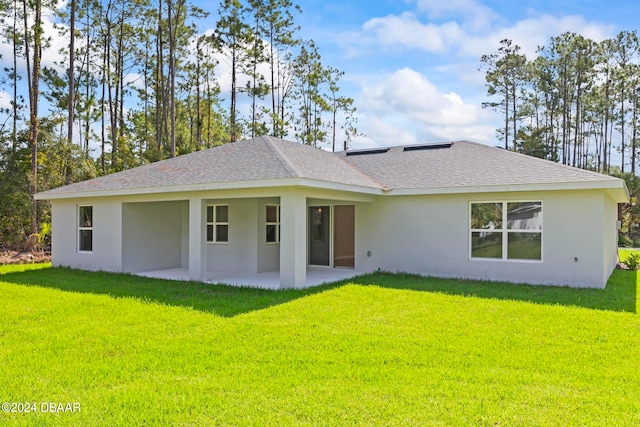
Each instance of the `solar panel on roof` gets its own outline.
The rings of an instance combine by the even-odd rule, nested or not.
[[[386,153],[391,148],[385,147],[387,148],[366,149],[362,150],[348,151],[346,153],[347,156],[362,155],[375,154]]]
[[[442,149],[449,148],[454,144],[452,143],[443,143],[439,144],[431,144],[419,145],[407,146],[403,148],[403,151],[410,151],[427,150]]]

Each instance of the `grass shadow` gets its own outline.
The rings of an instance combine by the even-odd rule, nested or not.
[[[72,292],[106,295],[118,298],[135,298],[145,301],[158,303],[166,305],[192,308],[200,311],[213,313],[223,317],[229,317],[285,303],[292,300],[340,286],[349,281],[337,282],[307,289],[273,290],[231,286],[220,284],[209,284],[192,281],[176,281],[142,277],[129,274],[85,271],[62,267],[50,267],[41,269],[0,274],[0,281],[27,286],[38,286]]]
[[[565,287],[543,286],[457,279],[444,279],[408,274],[401,274],[381,272],[364,275],[307,289],[273,291],[260,289],[146,278],[133,275],[101,272],[92,272],[60,267],[50,267],[35,270],[4,273],[0,275],[0,281],[21,285],[46,287],[65,291],[106,295],[123,298],[128,297],[173,306],[187,307],[225,317],[230,317],[270,307],[339,287],[347,283],[369,286],[373,285],[388,288],[442,293],[452,295],[522,301],[543,304],[573,306],[594,309],[637,313],[637,272],[615,270],[605,289],[582,289]]]
[[[388,273],[384,272],[360,276],[351,280],[350,282],[363,285],[375,285],[387,288],[409,289],[418,291],[439,292],[445,294],[530,302],[540,304],[571,306],[602,310],[637,313],[638,307],[638,284],[636,271],[614,270],[605,289],[583,288],[574,288],[563,286],[546,286],[460,279],[445,279],[408,274]]]

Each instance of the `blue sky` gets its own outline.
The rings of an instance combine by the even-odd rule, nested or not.
[[[628,1],[609,2],[590,0],[523,1],[505,0],[407,0],[403,1],[329,0],[299,0],[304,13],[298,17],[304,38],[313,38],[320,47],[324,62],[345,71],[342,86],[346,94],[354,98],[358,109],[358,127],[367,137],[355,139],[351,145],[355,148],[431,142],[445,140],[466,139],[496,145],[495,130],[501,120],[495,113],[481,108],[481,103],[487,99],[483,73],[478,71],[480,55],[495,52],[501,39],[509,38],[522,47],[529,58],[533,57],[537,46],[566,31],[575,32],[598,41],[613,36],[622,30],[636,30],[640,8],[640,2]]]
[[[351,148],[410,144],[462,139],[498,146],[494,130],[501,124],[498,114],[481,108],[482,102],[487,100],[483,73],[478,70],[481,56],[498,50],[500,39],[509,38],[522,47],[529,58],[533,58],[537,46],[566,31],[575,32],[598,41],[615,36],[620,30],[636,30],[640,8],[640,2],[625,0],[610,2],[591,0],[395,0],[298,0],[303,12],[295,18],[301,27],[301,37],[314,40],[320,49],[324,64],[336,67],[345,72],[341,85],[344,94],[354,98],[357,109],[358,129],[366,135],[352,141]],[[198,26],[202,32],[215,26],[218,1],[194,0],[212,15]],[[56,52],[67,43],[64,39],[54,37],[42,60],[44,65],[52,66],[54,60],[60,59]],[[0,43],[1,65],[11,57],[10,46]],[[9,107],[9,94],[0,90],[0,106]],[[230,98],[224,92],[229,77],[219,75],[225,102]],[[51,16],[45,16],[47,33],[54,34]],[[224,73],[222,65],[218,71]]]

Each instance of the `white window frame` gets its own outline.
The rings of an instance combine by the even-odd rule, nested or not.
[[[76,210],[77,214],[77,218],[76,222],[77,226],[77,251],[80,253],[93,253],[93,215],[93,205],[78,205]],[[82,231],[91,231],[91,250],[81,249],[81,237]],[[81,217],[80,216],[80,212],[82,208],[91,208],[91,223],[89,226],[80,224]]]
[[[478,201],[470,201],[468,208],[468,218],[467,225],[469,230],[468,237],[468,255],[470,260],[479,261],[502,261],[513,262],[536,263],[542,263],[544,259],[544,201],[541,199],[533,200],[500,200]],[[508,223],[507,221],[508,211],[507,207],[509,203],[540,203],[541,210],[540,215],[541,228],[537,230],[517,229],[508,229]],[[540,234],[541,244],[541,255],[539,259],[508,258],[508,239],[509,233],[535,233]],[[471,228],[472,208],[473,204],[502,204],[502,227],[490,230],[484,229],[475,229]],[[488,231],[493,232],[498,232],[502,234],[502,258],[476,257],[472,257],[473,232],[486,232]]]
[[[229,208],[228,204],[207,204],[205,234],[207,240],[207,244],[221,244],[219,245],[229,244]],[[218,241],[217,230],[217,226],[226,224],[227,228],[227,241]],[[217,214],[217,207],[227,207],[227,222],[218,221]],[[208,226],[212,226],[213,232],[213,240],[208,239]],[[208,211],[210,207],[212,210],[212,221],[208,221]]]
[[[268,245],[276,245],[280,244],[280,225],[281,213],[279,204],[267,204],[265,207],[265,243]],[[268,221],[267,211],[269,207],[276,207],[276,221],[272,222]],[[268,226],[275,226],[275,241],[267,241],[267,230]]]

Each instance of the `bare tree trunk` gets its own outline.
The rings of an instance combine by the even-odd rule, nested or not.
[[[12,152],[15,153],[17,146],[17,133],[18,111],[18,78],[17,67],[18,45],[19,40],[17,31],[18,11],[18,4],[17,0],[14,0],[14,9],[12,41],[13,43],[13,73],[12,77],[13,81],[13,116],[12,139]]]
[[[631,173],[635,175],[636,171],[636,152],[637,120],[637,99],[634,93],[633,103],[632,126],[631,150]]]
[[[68,146],[66,164],[66,185],[71,184],[73,180],[72,165],[72,152],[73,136],[74,114],[74,86],[75,48],[75,24],[76,0],[70,0],[70,30],[69,53],[69,68],[68,77],[69,81],[68,86],[69,91],[68,96],[68,119],[67,138]]]
[[[156,68],[155,91],[156,100],[155,123],[157,147],[158,152],[159,154],[162,146],[163,136],[162,119],[164,116],[164,105],[163,101],[164,97],[163,59],[163,47],[162,14],[162,1],[158,1],[158,23],[156,43],[156,49],[157,59]]]
[[[206,140],[205,147],[210,149],[211,145],[211,136],[212,124],[211,126],[212,118],[212,107],[211,86],[210,79],[209,68],[207,66],[205,76],[205,82],[206,88],[205,86],[207,100],[206,104],[207,112],[207,121]]]
[[[515,76],[512,88],[512,94],[511,98],[512,108],[512,116],[513,132],[512,137],[513,140],[514,152],[516,149],[517,123],[517,112],[516,97],[517,97],[516,93],[517,87],[516,89]]]
[[[505,123],[505,130],[504,134],[505,142],[505,150],[508,150],[509,132],[509,96],[508,87],[506,87],[505,90],[505,119],[504,117]]]
[[[105,167],[105,156],[106,134],[106,122],[105,107],[106,97],[105,99],[106,91],[106,87],[108,75],[107,74],[108,58],[109,54],[108,53],[110,42],[110,29],[108,21],[107,23],[107,31],[104,35],[103,46],[102,83],[101,104],[101,167],[103,176],[106,172]]]
[[[624,84],[623,87],[621,97],[621,171],[624,175],[625,171],[625,150],[626,146],[625,141],[625,119],[626,113],[625,109],[624,88]]]
[[[86,33],[86,44],[85,61],[86,69],[85,78],[86,91],[85,95],[86,109],[86,117],[84,130],[85,138],[84,136],[85,143],[84,148],[85,154],[89,154],[90,131],[91,109],[91,103],[89,103],[91,87],[91,63],[90,58],[91,35],[90,22],[91,16],[89,6],[87,4],[85,29]]]
[[[31,147],[31,169],[30,192],[32,204],[31,211],[31,222],[30,226],[31,234],[36,234],[38,230],[37,201],[35,197],[37,190],[38,161],[37,163],[39,127],[38,110],[40,68],[42,48],[42,37],[41,0],[35,0],[33,4],[34,10],[33,41],[33,48],[32,67],[29,66],[29,30],[26,1],[23,5],[25,29],[25,51],[27,66],[27,71],[29,82],[30,118],[30,131],[29,135]]]
[[[145,91],[144,100],[144,144],[146,149],[149,140],[148,136],[149,122],[149,84],[149,42],[148,38],[145,42],[145,54],[144,58],[143,81]],[[144,149],[141,145],[141,159],[144,152]]]
[[[235,44],[232,48],[231,57],[231,95],[230,118],[230,142],[234,142],[237,141],[238,137],[236,133],[236,80],[237,54]]]
[[[334,99],[333,111],[332,124],[332,151],[335,152],[336,132],[336,110],[337,112],[336,104],[336,100]]]
[[[581,126],[580,117],[581,109],[581,76],[582,75],[578,74],[577,84],[576,107],[576,115],[575,119],[576,127],[574,138],[573,157],[573,162],[572,164],[574,167],[578,165],[577,160],[579,150],[578,146],[580,143],[580,139],[581,131],[580,133]]]
[[[278,112],[276,108],[276,97],[275,74],[275,69],[274,44],[274,32],[273,23],[271,23],[269,33],[270,31],[270,67],[271,87],[272,109],[272,130],[274,136],[281,136],[277,131],[277,122]]]
[[[198,37],[196,47],[196,70],[195,74],[196,82],[196,101],[195,99],[196,107],[196,140],[195,144],[198,151],[202,148],[202,121],[200,100],[201,94],[200,82],[201,62],[201,39],[202,38]]]
[[[605,111],[603,141],[603,171],[608,174],[609,170],[608,163],[608,145],[609,137],[608,139],[609,116],[609,83],[608,72],[607,77],[605,84]]]
[[[117,158],[117,111],[114,104],[114,98],[112,89],[111,68],[111,55],[110,42],[107,48],[107,61],[106,65],[107,69],[107,92],[110,120],[110,128],[112,148],[111,159],[111,166],[112,170],[116,170]],[[117,101],[118,95],[118,84],[115,85],[116,90],[115,97]],[[111,40],[111,28],[108,29],[109,41]],[[116,69],[114,74],[117,76],[117,59],[116,62]]]
[[[169,40],[169,100],[170,132],[170,145],[171,157],[176,157],[176,152],[175,120],[175,32],[175,28],[173,28],[173,16],[172,0],[167,0],[167,9]]]

